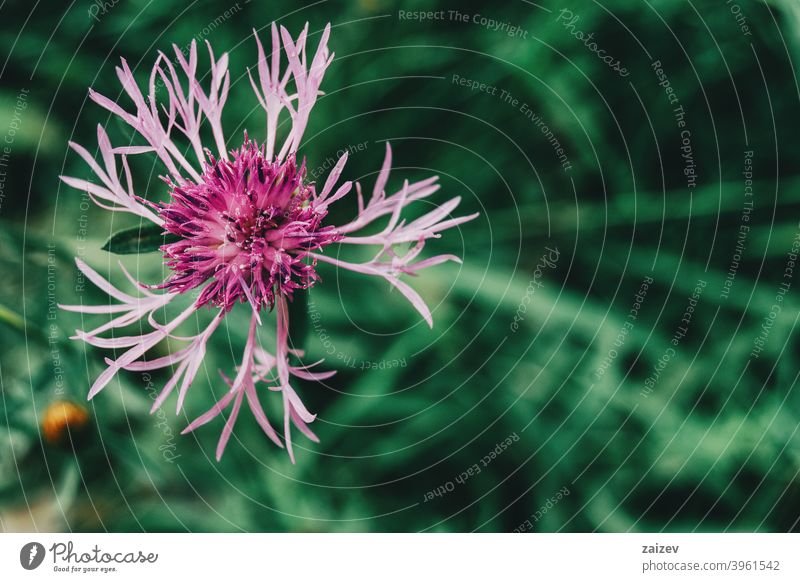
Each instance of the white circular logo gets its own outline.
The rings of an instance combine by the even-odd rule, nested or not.
[[[30,542],[23,546],[20,552],[20,562],[23,568],[27,570],[33,570],[40,566],[44,559],[46,552],[44,546],[37,542]]]

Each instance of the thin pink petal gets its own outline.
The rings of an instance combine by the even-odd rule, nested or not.
[[[216,451],[216,460],[220,461],[232,432],[241,407],[244,391],[240,390],[236,397],[230,415],[225,424],[218,443]]]
[[[204,413],[189,424],[180,434],[186,434],[209,422],[215,418],[228,406],[230,402],[237,394],[227,391],[219,400],[219,401],[214,404],[211,409]]]

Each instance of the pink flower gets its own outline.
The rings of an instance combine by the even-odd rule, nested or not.
[[[408,184],[389,196],[385,190],[392,164],[391,149],[387,143],[385,161],[366,203],[357,183],[358,216],[342,226],[324,224],[329,206],[352,191],[350,181],[337,186],[348,155],[340,157],[321,189],[307,179],[304,161],[298,165],[296,154],[325,73],[333,58],[327,47],[330,25],[325,27],[313,57],[307,47],[308,24],[295,40],[283,27],[271,26],[272,52],[267,56],[257,35],[258,65],[251,84],[266,117],[266,140],[260,145],[246,135],[240,148],[228,151],[220,119],[230,86],[227,53],[217,59],[207,42],[212,73],[205,89],[197,77],[197,47],[193,41],[187,58],[175,45],[175,62],[160,52],[150,75],[147,96],[142,93],[124,59],[116,71],[123,89],[133,103],[133,111],[90,89],[90,98],[132,127],[148,145],[113,147],[103,127],[97,127],[102,166],[80,145],[69,143],[97,176],[96,182],[61,176],[63,182],[88,194],[96,204],[111,211],[132,213],[157,225],[173,240],[160,247],[172,274],[160,285],[146,285],[136,280],[119,264],[137,293],[133,296],[120,290],[79,259],[76,265],[90,281],[118,302],[113,304],[60,306],[68,311],[115,316],[92,331],[77,331],[74,337],[94,346],[123,352],[115,359],[106,359],[107,367],[88,391],[91,400],[122,370],[143,371],[170,368],[173,373],[154,402],[153,412],[177,389],[176,409],[179,413],[205,355],[208,342],[227,313],[239,303],[247,303],[252,311],[246,344],[234,377],[222,376],[229,389],[211,409],[188,425],[185,434],[211,421],[229,408],[215,456],[220,460],[244,401],[265,433],[279,447],[285,446],[293,463],[292,425],[312,441],[319,441],[308,426],[316,417],[309,412],[290,383],[292,378],[324,380],[335,372],[312,372],[313,367],[289,363],[303,353],[288,347],[288,304],[297,290],[307,289],[318,281],[317,261],[384,279],[400,291],[432,327],[432,316],[422,297],[400,278],[446,261],[460,261],[451,254],[418,259],[427,240],[478,215],[450,217],[461,200],[456,197],[409,223],[402,219],[403,209],[439,190],[436,177]],[[127,157],[154,153],[164,166],[168,201],[152,203],[135,194]],[[344,262],[323,253],[333,243],[375,247],[373,260],[362,263]],[[203,306],[216,312],[212,320],[200,333],[190,337],[175,335],[179,326]],[[282,435],[273,428],[263,407],[260,396],[279,391],[283,407]],[[195,288],[200,295],[175,317],[162,323],[155,318],[169,304]],[[265,313],[276,312],[275,349],[267,351],[258,337]],[[147,359],[147,353],[165,338],[185,345],[167,356]],[[120,336],[113,333],[132,324],[150,327],[143,335]],[[292,125],[281,143],[278,124],[281,114],[289,116]],[[384,217],[387,225],[377,234],[358,235]],[[213,136],[213,148],[203,147],[201,130]],[[156,81],[164,87],[167,96],[156,99]]]

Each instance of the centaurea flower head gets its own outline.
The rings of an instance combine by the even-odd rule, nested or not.
[[[405,181],[401,189],[386,193],[393,157],[387,141],[384,162],[367,200],[359,183],[355,183],[358,211],[354,219],[339,225],[326,223],[329,206],[353,191],[352,182],[338,183],[348,157],[343,154],[320,188],[307,178],[304,160],[298,163],[298,150],[324,76],[334,57],[327,48],[331,25],[325,26],[312,56],[307,25],[296,38],[274,24],[270,27],[272,51],[267,55],[256,32],[257,66],[248,75],[257,100],[263,109],[266,132],[261,143],[244,134],[243,143],[229,150],[221,119],[231,84],[227,53],[217,59],[209,42],[210,73],[204,86],[197,74],[198,50],[193,41],[187,55],[175,45],[174,61],[161,52],[156,60],[143,94],[124,58],[116,73],[133,110],[90,89],[91,99],[130,126],[145,145],[114,146],[102,125],[97,128],[100,163],[81,145],[69,143],[96,176],[94,181],[62,176],[64,183],[87,193],[96,204],[110,211],[134,214],[171,237],[161,248],[170,274],[162,283],[144,284],[119,265],[136,294],[119,289],[82,260],[75,260],[83,275],[117,302],[98,305],[61,305],[65,310],[112,317],[91,331],[77,330],[75,337],[93,346],[117,351],[87,393],[92,399],[122,370],[144,372],[167,368],[172,373],[155,398],[154,412],[177,390],[176,409],[179,413],[203,361],[209,341],[225,317],[241,302],[249,312],[249,324],[240,362],[231,375],[220,372],[224,388],[214,406],[189,424],[183,433],[195,430],[228,410],[215,453],[220,460],[244,402],[268,438],[287,451],[293,463],[292,427],[317,442],[309,426],[315,419],[292,386],[292,378],[321,381],[334,375],[301,362],[302,352],[289,346],[289,300],[318,281],[317,262],[383,279],[403,294],[431,327],[432,314],[419,294],[400,278],[447,261],[461,262],[455,255],[445,254],[419,259],[426,241],[477,216],[451,216],[460,201],[457,196],[409,222],[402,217],[405,209],[439,190],[436,176],[415,182]],[[163,167],[165,201],[146,200],[135,189],[128,158],[154,155]],[[374,248],[373,258],[364,262],[346,262],[324,252],[332,244]],[[200,310],[212,312],[211,320],[194,336],[177,335],[179,327]],[[282,410],[282,431],[275,430],[262,402],[278,393]],[[163,340],[184,345],[166,355],[147,357]],[[269,343],[260,336],[269,314],[274,314],[274,334]],[[158,318],[169,305],[182,305],[177,315],[160,322]],[[150,331],[126,336],[119,331],[133,325]],[[280,140],[279,119],[288,118],[289,128]],[[201,132],[210,134],[212,143],[203,143]],[[158,97],[156,82],[165,89]],[[197,296],[186,303],[190,291]]]
[[[179,186],[168,180],[171,200],[158,206],[165,230],[180,239],[162,247],[173,275],[160,286],[180,293],[205,285],[197,301],[198,305],[212,304],[229,310],[237,302],[249,301],[256,312],[274,306],[276,293],[291,297],[295,289],[306,289],[318,279],[315,259],[308,260],[308,254],[342,238],[333,226],[321,226],[328,210],[316,203],[313,184],[306,183],[304,166],[297,167],[294,154],[282,162],[266,158],[264,148],[247,139],[242,147],[231,153],[232,160],[216,160],[210,152],[200,182],[189,180]]]

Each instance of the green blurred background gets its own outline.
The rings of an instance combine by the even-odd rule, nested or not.
[[[796,1],[645,0],[462,2],[321,1],[306,6],[288,2],[79,2],[64,4],[0,2],[0,124],[2,164],[0,208],[0,531],[797,531],[800,517],[800,457],[797,324],[800,277],[790,270],[800,204],[799,100],[796,60],[800,54],[800,10]],[[297,389],[317,419],[318,446],[298,436],[297,465],[270,444],[245,410],[221,463],[212,459],[222,420],[180,438],[187,416],[174,416],[174,398],[156,415],[148,415],[152,390],[140,374],[124,374],[89,404],[84,397],[108,354],[68,340],[74,329],[88,326],[78,315],[54,310],[53,303],[103,302],[103,293],[76,288],[75,254],[102,272],[118,277],[117,258],[98,250],[111,233],[137,221],[86,205],[80,194],[58,183],[58,174],[89,178],[87,166],[66,146],[73,139],[95,153],[98,122],[119,142],[129,136],[124,126],[86,98],[89,85],[113,98],[120,94],[113,68],[124,55],[143,84],[158,51],[204,39],[231,57],[232,87],[224,118],[229,147],[239,146],[243,130],[262,140],[263,118],[245,73],[257,60],[251,28],[263,31],[275,19],[295,33],[309,20],[313,47],[325,22],[334,24],[330,44],[335,53],[301,150],[313,169],[344,147],[355,146],[344,176],[371,186],[387,139],[393,143],[396,168],[389,185],[438,173],[444,185],[435,202],[460,194],[464,213],[479,211],[481,217],[429,246],[464,256],[464,264],[432,268],[412,282],[435,311],[431,331],[402,297],[382,283],[321,266],[323,281],[308,294],[315,319],[303,341],[310,359],[324,358],[339,373],[324,385],[298,381]],[[188,419],[206,410],[221,387],[215,369],[230,371],[242,349],[249,309],[242,305],[226,319],[188,401]],[[57,446],[43,438],[42,422],[49,405],[67,398],[90,412],[85,428]],[[156,283],[164,272],[157,253],[124,258],[140,278]],[[136,184],[154,200],[165,195],[158,166],[134,167]],[[443,11],[437,20],[411,20],[405,12]],[[620,61],[627,75],[602,62],[595,49]],[[334,210],[338,221],[353,215],[352,199]],[[471,90],[460,78],[487,85]],[[167,376],[153,374],[156,389]]]

